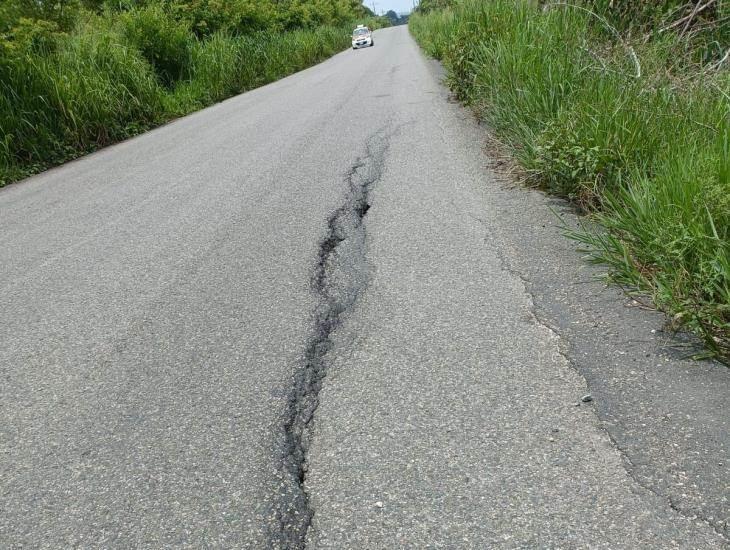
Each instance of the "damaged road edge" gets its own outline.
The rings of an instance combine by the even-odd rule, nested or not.
[[[270,534],[272,548],[303,549],[314,512],[311,508],[304,485],[307,468],[307,453],[311,437],[311,422],[318,405],[318,395],[327,372],[326,355],[332,347],[330,335],[340,323],[344,314],[351,308],[367,287],[370,272],[366,257],[366,238],[363,220],[370,207],[369,193],[373,185],[381,178],[389,137],[382,129],[367,140],[365,155],[358,158],[345,175],[345,182],[348,187],[344,203],[328,219],[326,236],[320,243],[318,258],[312,280],[313,289],[317,296],[318,304],[314,316],[315,322],[314,333],[307,346],[303,364],[294,375],[293,386],[289,395],[284,421],[284,449],[279,472],[285,490],[281,491],[276,505],[277,531]]]

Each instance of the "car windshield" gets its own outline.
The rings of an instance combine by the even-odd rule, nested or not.
[[[353,33],[354,36],[360,36],[368,34],[368,29],[364,28],[357,28],[359,29],[355,29],[355,30]]]

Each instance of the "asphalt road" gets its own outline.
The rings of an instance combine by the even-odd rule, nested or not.
[[[728,484],[728,369],[713,363],[687,364],[653,339],[661,318],[631,308],[614,292],[597,305],[590,281],[576,291],[578,257],[564,242],[544,196],[505,186],[484,153],[484,133],[462,108],[450,101],[435,64],[424,59],[404,27],[377,32],[377,47],[342,53],[317,66],[0,191],[0,546],[7,548],[115,547],[324,548],[727,548]],[[660,396],[675,415],[669,421],[639,403],[647,395]],[[644,384],[620,378],[623,369],[644,374]],[[614,362],[609,382],[600,373],[608,353]],[[596,307],[606,323],[585,320]],[[688,371],[676,392],[676,373]],[[580,401],[590,391],[601,399]]]

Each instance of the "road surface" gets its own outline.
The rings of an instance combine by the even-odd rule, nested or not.
[[[727,404],[707,415],[709,435],[685,487],[676,478],[653,482],[632,467],[632,451],[652,473],[663,463],[640,435],[619,446],[629,413],[619,411],[613,433],[601,408],[622,395],[582,402],[591,379],[571,357],[576,346],[542,315],[528,266],[560,267],[576,261],[569,245],[556,245],[567,259],[538,252],[545,241],[527,239],[520,225],[556,225],[541,197],[502,185],[487,164],[482,130],[449,98],[437,67],[422,56],[404,27],[379,31],[376,48],[343,52],[325,63],[0,191],[0,414],[0,546],[7,548],[491,548],[495,547],[722,548],[727,514]],[[728,377],[718,365],[697,367],[708,393],[686,387],[693,407],[727,393]],[[592,328],[598,342],[583,361],[600,356],[603,328]],[[647,345],[628,354],[653,358],[656,350]],[[689,446],[668,448],[686,459]]]

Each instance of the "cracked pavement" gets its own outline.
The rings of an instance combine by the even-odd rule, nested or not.
[[[358,158],[347,172],[345,179],[348,192],[342,205],[329,217],[327,235],[321,240],[317,264],[312,283],[319,301],[316,309],[314,334],[306,350],[303,365],[296,371],[284,423],[285,451],[282,463],[282,477],[289,480],[290,496],[279,501],[279,516],[280,532],[272,537],[272,544],[287,548],[302,548],[313,516],[313,511],[304,484],[308,467],[307,459],[312,433],[312,421],[319,402],[318,396],[327,374],[328,363],[326,356],[332,349],[331,334],[367,287],[369,276],[365,246],[364,218],[370,208],[369,197],[370,188],[380,179],[389,135],[377,131],[366,141],[366,155]]]
[[[405,28],[378,30],[377,47],[340,54],[320,65],[0,191],[0,381],[0,538],[3,547],[227,548],[727,548],[729,369],[713,362],[693,363],[683,358],[662,330],[662,316],[636,308],[614,289],[604,289],[562,235],[556,209],[570,225],[576,218],[559,202],[514,186],[492,165],[493,153],[484,151],[485,133],[465,110],[450,100],[437,65],[423,58]]]

